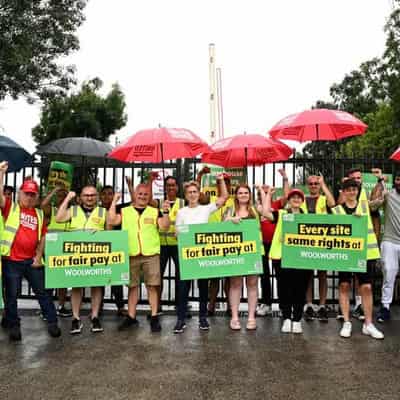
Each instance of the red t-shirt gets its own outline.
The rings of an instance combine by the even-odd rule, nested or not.
[[[35,256],[38,243],[38,220],[35,209],[21,208],[20,217],[20,225],[16,233],[11,249],[10,255],[8,258],[14,261],[21,261],[31,259]],[[9,214],[12,204],[11,199],[6,198],[4,207],[1,211],[5,222]],[[46,232],[46,228],[43,223],[42,230],[42,237]]]
[[[272,241],[276,226],[276,223],[273,222],[262,217],[261,218],[261,222],[260,220],[262,233],[264,243],[272,243]],[[272,202],[271,207],[274,211],[276,211],[283,208],[282,202],[281,200],[277,200]]]

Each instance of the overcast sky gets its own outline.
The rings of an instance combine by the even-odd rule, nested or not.
[[[265,133],[280,119],[289,114],[309,108],[319,99],[328,99],[330,84],[340,81],[345,74],[358,67],[361,62],[383,53],[385,37],[383,27],[391,9],[391,0],[242,0],[197,0],[119,0],[110,1],[90,0],[86,12],[87,20],[78,32],[82,49],[65,61],[76,64],[79,82],[97,76],[104,80],[106,92],[113,82],[118,82],[126,96],[128,123],[116,136],[121,140],[141,129],[161,125],[188,128],[208,140],[209,128],[209,108],[208,43],[216,43],[216,63],[222,70],[225,136],[244,132]],[[9,135],[31,152],[36,148],[31,136],[31,128],[39,122],[40,105],[32,106],[22,100],[0,102],[0,124],[4,134]]]

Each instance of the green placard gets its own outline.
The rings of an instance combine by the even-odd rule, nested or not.
[[[283,214],[282,235],[282,268],[312,269],[333,271],[366,272],[367,238],[367,216],[342,215],[292,214]]]
[[[370,173],[362,173],[362,186],[365,190],[368,196],[376,185],[377,183],[377,178],[374,174]],[[386,188],[389,190],[393,187],[393,182],[392,175],[390,174],[382,174],[388,179],[385,183]]]
[[[259,274],[263,273],[261,254],[260,229],[259,223],[255,220],[245,220],[237,224],[230,222],[203,224],[184,225],[179,227],[178,244],[181,279],[185,280],[207,278],[211,278]]]
[[[92,287],[99,286],[129,284],[129,276],[128,235],[126,231],[105,231],[91,232],[74,232],[48,233],[46,237],[45,252],[46,256],[45,263],[46,268],[45,275],[45,284],[46,288]]]

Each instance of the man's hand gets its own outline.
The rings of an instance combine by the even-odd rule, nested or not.
[[[8,169],[8,163],[7,161],[4,161],[0,162],[0,171],[4,173],[6,173]]]
[[[116,192],[113,197],[113,202],[116,203],[120,200],[122,196],[120,192]]]
[[[321,186],[325,185],[325,183],[324,178],[322,174],[321,174],[317,176],[318,178],[319,183]]]
[[[76,193],[72,191],[68,192],[68,193],[66,197],[68,200],[69,201],[70,201],[76,197]]]
[[[41,260],[41,257],[34,256],[33,261],[31,265],[34,268],[38,268],[43,266],[43,264]]]
[[[279,169],[278,170],[279,174],[281,175],[283,179],[287,179],[287,174],[285,169],[283,168]]]
[[[157,179],[159,178],[159,172],[155,171],[151,171],[149,175],[149,181],[152,182]]]
[[[168,200],[164,200],[162,207],[162,209],[163,213],[168,214],[170,209],[170,204]]]
[[[211,171],[211,170],[208,166],[204,166],[199,172],[198,174],[202,174],[201,175],[210,173]]]

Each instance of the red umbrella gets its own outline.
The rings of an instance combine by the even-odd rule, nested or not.
[[[367,130],[367,125],[347,112],[337,110],[321,109],[305,110],[303,112],[287,116],[276,124],[269,132],[270,136],[277,139],[293,140],[301,142],[308,141],[330,141],[337,140],[357,135],[362,135]]]
[[[211,152],[204,153],[202,157],[202,162],[209,163],[226,167],[243,167],[249,165],[261,165],[274,162],[287,160],[293,153],[292,149],[280,141],[256,134],[241,134],[218,141],[211,146]]]
[[[400,161],[400,146],[390,157],[390,159],[397,161]]]
[[[161,128],[149,129],[139,131],[119,145],[114,148],[108,155],[108,157],[127,162],[131,162],[138,161],[155,163],[173,159],[184,158],[192,158],[199,154],[209,150],[209,146],[200,138],[188,129],[178,128],[171,128],[159,127]]]

